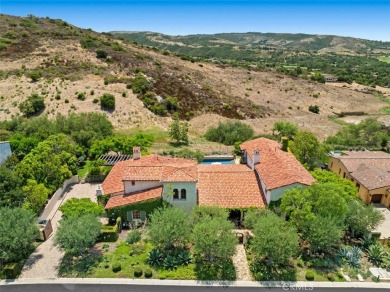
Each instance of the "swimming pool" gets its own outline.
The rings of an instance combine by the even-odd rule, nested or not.
[[[208,165],[213,164],[233,164],[235,163],[234,160],[220,159],[206,159],[200,163],[203,164],[210,164]]]

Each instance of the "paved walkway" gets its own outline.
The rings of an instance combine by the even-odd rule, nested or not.
[[[61,211],[57,210],[64,202],[72,198],[89,198],[96,203],[96,192],[97,184],[92,184],[86,183],[84,184],[76,184],[69,187],[63,195],[63,200],[59,203],[57,208],[54,209],[50,215],[53,231],[53,232],[49,239],[41,244],[37,248],[30,256],[27,260],[19,278],[19,279],[40,278],[48,278],[53,279],[58,277],[58,272],[64,253],[63,251],[54,245],[54,236],[58,226],[58,224],[62,216]]]
[[[250,281],[253,279],[252,278],[249,266],[246,255],[246,252],[243,244],[238,244],[236,247],[236,252],[234,256],[233,257],[233,263],[235,267],[236,273],[236,277],[237,281]]]

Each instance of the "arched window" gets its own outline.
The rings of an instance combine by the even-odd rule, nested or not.
[[[178,189],[174,189],[173,192],[173,199],[179,199],[179,193]]]
[[[181,195],[180,199],[185,200],[186,198],[186,189],[181,189]]]

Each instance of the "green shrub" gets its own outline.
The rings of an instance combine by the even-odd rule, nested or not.
[[[378,243],[368,246],[370,247],[367,250],[367,254],[369,261],[375,265],[375,266],[380,267],[380,266],[383,261],[385,254],[385,252],[382,246]]]
[[[143,272],[141,268],[139,267],[135,267],[134,270],[134,277],[138,278],[142,276]]]
[[[327,277],[328,280],[333,282],[334,280],[335,282],[335,275],[331,273],[329,273],[328,272]]]
[[[102,108],[108,110],[114,110],[115,108],[115,97],[111,94],[103,94],[100,98],[100,103]]]
[[[3,272],[6,278],[9,279],[15,279],[18,275],[20,271],[20,267],[18,263],[7,263],[3,268]]]
[[[45,108],[44,98],[35,93],[31,94],[33,95],[28,96],[26,100],[20,103],[19,108],[22,113],[26,116],[30,116],[41,111]]]
[[[93,101],[94,105],[95,104],[99,102],[99,99],[98,98],[94,98]]]
[[[132,81],[132,89],[135,94],[144,94],[150,90],[151,89],[151,85],[147,79],[141,74],[138,74]]]
[[[41,77],[41,73],[37,71],[31,71],[28,73],[28,77],[31,78],[32,82],[34,82],[38,81]]]
[[[56,100],[60,100],[61,98],[60,94],[56,94],[55,98]]]
[[[90,93],[90,95],[94,95],[95,92],[93,91],[95,90],[91,90]]]
[[[117,225],[112,225],[114,226],[109,225],[105,225],[103,226],[102,226],[100,235],[99,236],[98,241],[105,242],[115,242],[118,238],[118,232]]]
[[[122,268],[120,263],[114,263],[112,267],[112,271],[115,273],[116,273],[122,270],[120,269]]]
[[[245,124],[239,121],[228,121],[224,123],[220,122],[217,127],[212,127],[208,129],[205,135],[205,138],[210,141],[217,142],[227,145],[233,145],[237,142],[242,142],[251,139],[253,136],[254,132],[251,126]]]
[[[77,95],[77,99],[84,101],[86,98],[86,96],[84,92],[79,93]]]
[[[312,270],[307,270],[305,276],[305,278],[309,281],[314,281],[315,276],[315,272]]]
[[[127,236],[126,241],[129,244],[133,244],[139,241],[140,241],[141,237],[140,232],[136,230],[132,230],[134,231],[129,232]]]
[[[153,273],[151,269],[147,268],[144,273],[146,279],[147,278],[151,278],[153,275]]]
[[[308,109],[309,111],[314,113],[319,114],[320,109],[318,105],[310,105]]]
[[[97,58],[101,58],[103,59],[107,58],[108,55],[107,52],[103,51],[105,50],[98,49],[97,51],[96,49],[96,56]]]
[[[163,253],[161,250],[157,249],[153,249],[149,254],[149,256],[147,261],[149,265],[154,266],[159,266],[162,264],[164,257]]]
[[[65,99],[65,103],[69,103],[69,99]]]

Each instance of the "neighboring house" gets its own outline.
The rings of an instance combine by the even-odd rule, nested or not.
[[[259,138],[254,140],[248,141],[241,144],[240,148],[242,152],[242,161],[256,171],[262,191],[265,194],[267,205],[272,201],[276,201],[281,198],[285,190],[296,187],[305,187],[311,185],[315,180],[311,175],[293,155],[292,153],[286,151],[282,151],[279,142],[263,138]]]
[[[390,154],[379,151],[346,151],[338,155],[330,156],[328,164],[328,168],[342,177],[351,180],[357,187],[360,198],[367,204],[374,203],[379,203],[387,207],[390,207]]]
[[[10,143],[6,141],[2,142],[0,140],[0,165],[4,163],[8,157],[9,157],[12,155],[11,146],[10,148]]]
[[[330,75],[325,75],[324,78],[326,82],[337,82],[338,80],[338,78],[334,76]]]
[[[205,165],[199,164],[194,160],[179,158],[171,158],[153,154],[141,158],[139,148],[133,148],[133,159],[116,163],[96,193],[109,196],[105,209],[110,215],[123,217],[130,222],[136,219],[141,219],[152,209],[150,203],[154,202],[154,206],[158,206],[163,200],[173,206],[189,211],[196,205],[205,206],[217,206],[233,210],[237,219],[241,220],[243,215],[242,209],[254,207],[258,208],[266,206],[269,202],[279,200],[286,189],[299,186],[303,187],[311,184],[315,180],[291,153],[282,151],[278,142],[262,138],[242,143],[242,146],[244,164],[220,165]]]

